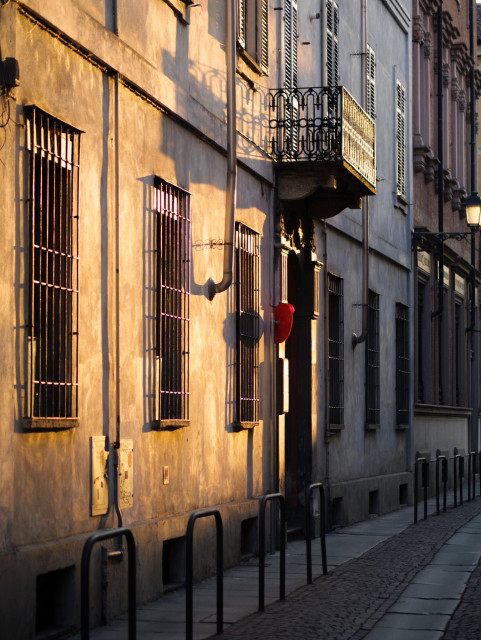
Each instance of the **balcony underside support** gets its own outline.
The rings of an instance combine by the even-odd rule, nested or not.
[[[357,209],[361,207],[361,196],[376,194],[373,188],[361,181],[357,175],[340,163],[281,163],[277,167],[278,200],[287,201],[306,200],[309,214],[314,219],[325,219],[336,215],[346,208]]]

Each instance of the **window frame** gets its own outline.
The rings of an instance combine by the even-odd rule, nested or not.
[[[190,389],[189,385],[190,371],[190,297],[191,275],[191,218],[190,193],[182,188],[156,176],[154,180],[155,246],[155,333],[154,356],[154,382],[155,398],[153,428],[157,430],[172,430],[188,426],[190,422]],[[164,358],[164,344],[167,352]]]
[[[268,0],[237,0],[237,46],[245,60],[254,71],[261,74],[269,75],[269,39],[268,35],[269,27],[269,9]],[[253,25],[250,23],[249,16],[253,8],[254,10],[255,20]]]
[[[409,411],[410,407],[409,398],[410,362],[409,347],[409,307],[401,303],[396,303],[396,315],[395,319],[396,341],[396,427],[403,428],[409,426]]]
[[[366,341],[366,407],[365,411],[366,429],[378,429],[380,425],[380,317],[380,295],[370,290],[369,289],[368,300],[368,329]]]
[[[260,234],[238,221],[235,226],[235,280],[234,284],[236,317],[236,351],[235,412],[233,423],[235,429],[239,430],[252,428],[260,422],[260,386],[259,382],[260,360]]]
[[[25,429],[42,430],[62,430],[78,426],[78,385],[79,259],[79,200],[80,130],[32,104],[25,107],[26,145],[29,161],[29,215],[28,330],[27,402],[23,424]]]

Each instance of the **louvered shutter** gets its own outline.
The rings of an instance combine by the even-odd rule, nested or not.
[[[368,45],[366,51],[366,72],[367,76],[366,79],[366,110],[369,116],[374,119],[376,111],[375,96],[376,96],[375,89],[375,53],[372,48]]]
[[[245,22],[246,14],[246,0],[237,0],[237,36],[238,42],[241,47],[245,49],[246,43],[246,20]]]
[[[286,94],[285,119],[285,145],[289,152],[289,156],[293,157],[297,151],[299,134],[298,127],[298,99],[295,91],[289,91],[297,88],[298,75],[297,70],[297,0],[284,0],[284,82],[287,90]]]
[[[260,29],[258,29],[260,40],[258,50],[260,53],[258,61],[262,70],[266,74],[268,74],[268,14],[269,13],[268,6],[268,0],[261,0],[260,5]]]
[[[405,93],[405,89],[398,81],[396,84],[396,169],[397,191],[397,195],[404,198],[406,194],[405,163],[405,152],[406,148],[405,141],[405,102],[406,98]]]
[[[328,87],[334,87],[338,85],[339,71],[339,9],[337,4],[331,0],[327,0],[327,32],[326,36],[327,81]]]

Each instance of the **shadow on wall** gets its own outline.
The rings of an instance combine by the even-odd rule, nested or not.
[[[20,189],[28,184],[28,168],[26,148],[26,127],[18,126],[15,131],[16,138],[15,143],[16,152],[15,171],[15,281],[15,311],[16,315],[15,328],[15,382],[16,404],[14,430],[17,434],[23,432],[22,419],[26,413],[28,376],[28,362],[27,358],[28,350],[28,279],[28,251],[27,247],[28,229],[28,196],[26,192],[21,193]],[[22,124],[25,120],[23,106],[16,105],[15,121]]]

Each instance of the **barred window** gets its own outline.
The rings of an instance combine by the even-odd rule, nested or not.
[[[28,418],[70,419],[78,417],[78,325],[79,265],[79,169],[80,131],[33,106],[25,108],[26,120],[27,146],[29,157],[29,224],[30,236],[29,307]],[[57,426],[65,426],[57,421]]]
[[[454,310],[454,324],[453,347],[454,373],[454,402],[455,406],[465,406],[466,398],[466,377],[465,373],[466,363],[466,344],[465,311],[464,301],[456,300]]]
[[[397,80],[396,87],[396,171],[397,196],[406,198],[406,147],[405,124],[406,89]]]
[[[190,194],[183,190],[156,177],[155,186],[155,200],[156,222],[155,230],[156,244],[156,316],[155,377],[156,397],[155,418],[163,428],[175,428],[187,425],[189,421],[189,331],[190,307]]]
[[[237,9],[237,37],[239,46],[244,50],[253,61],[259,65],[261,71],[268,75],[268,13],[269,11],[268,0],[238,0]]]
[[[416,351],[417,359],[417,403],[425,403],[425,389],[423,347],[425,337],[424,334],[424,308],[426,292],[425,284],[422,281],[418,280],[417,313],[417,347]]]
[[[344,421],[344,331],[343,304],[343,279],[328,273],[328,299],[329,329],[328,339],[329,351],[328,355],[329,371],[329,421],[330,425],[342,425]]]
[[[366,420],[367,426],[376,426],[380,424],[380,355],[379,332],[379,295],[369,290],[368,303],[368,332],[366,344]]]
[[[396,306],[396,425],[407,425],[409,422],[409,378],[410,370],[409,347],[409,328],[408,307],[399,303]]]
[[[234,421],[237,427],[245,427],[252,426],[259,422],[259,341],[260,335],[259,312],[260,261],[259,244],[259,234],[237,222],[236,227],[235,254],[236,262],[235,267],[236,279],[235,284],[236,310],[236,416]]]

